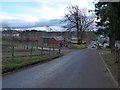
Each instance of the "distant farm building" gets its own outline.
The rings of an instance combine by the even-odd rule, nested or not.
[[[56,44],[60,44],[60,43],[64,44],[64,38],[61,36],[41,36],[39,40],[38,41],[39,44],[43,44],[47,45],[50,44],[48,45]]]

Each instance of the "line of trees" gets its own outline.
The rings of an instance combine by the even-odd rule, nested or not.
[[[120,2],[99,2],[95,4],[95,10],[97,18],[97,26],[99,26],[98,32],[96,33],[101,34],[105,33],[104,34],[109,36],[110,38],[110,47],[114,47],[115,46],[115,42],[116,40],[120,40],[120,26],[119,28],[120,24],[120,9],[119,11],[120,7]]]

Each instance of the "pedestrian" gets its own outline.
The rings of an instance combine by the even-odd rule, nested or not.
[[[60,47],[62,47],[62,43],[60,43]]]

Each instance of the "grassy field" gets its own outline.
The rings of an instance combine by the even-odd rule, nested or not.
[[[67,46],[69,47],[67,48],[72,49],[82,49],[87,47],[83,44],[71,44]]]
[[[17,57],[13,59],[11,58],[4,58],[2,61],[2,73],[8,73],[6,72],[17,70],[24,67],[35,64],[41,62],[43,62],[51,60],[58,57],[62,56],[64,54],[57,54],[55,55],[51,55],[37,56],[33,56],[32,58],[28,57]]]

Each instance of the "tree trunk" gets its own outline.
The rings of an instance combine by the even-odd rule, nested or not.
[[[83,34],[82,30],[80,30],[80,44],[82,44],[82,34]]]
[[[79,35],[80,37],[79,32],[79,28],[78,23],[76,24],[77,32],[78,44],[80,44],[80,38]]]

